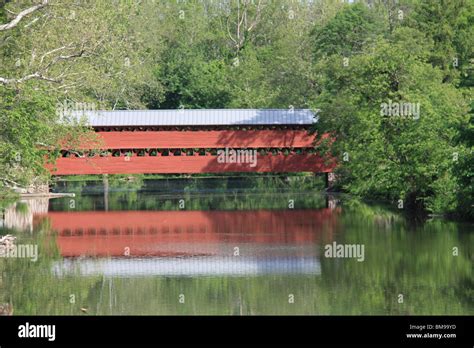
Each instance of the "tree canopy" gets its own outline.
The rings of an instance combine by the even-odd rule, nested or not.
[[[420,207],[435,213],[458,213],[472,218],[473,178],[473,118],[472,90],[474,82],[474,0],[428,2],[419,0],[359,1],[348,3],[328,0],[310,1],[247,0],[225,1],[125,1],[27,0],[15,2],[0,0],[0,185],[25,184],[47,173],[43,170],[46,152],[55,154],[60,140],[72,129],[58,121],[57,104],[65,102],[93,103],[100,109],[177,108],[312,108],[319,111],[318,134],[330,132],[335,138],[330,149],[318,144],[320,152],[328,151],[339,160],[338,175],[340,188],[360,197],[389,199],[406,207]]]

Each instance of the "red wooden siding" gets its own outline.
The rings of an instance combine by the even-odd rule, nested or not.
[[[296,148],[313,146],[314,136],[310,134],[305,130],[225,130],[221,131],[151,131],[141,132],[137,131],[109,132],[97,132],[100,142],[99,147],[105,149],[130,149],[163,148],[171,149],[176,148],[245,148],[292,147]],[[84,149],[91,148],[91,145],[84,144],[80,147]]]
[[[111,157],[59,158],[56,162],[56,167],[48,166],[53,175],[62,175],[109,174],[145,174],[162,173],[167,174],[190,173],[251,172],[317,172],[322,173],[331,172],[335,164],[326,164],[319,155],[305,153],[307,154],[271,155],[273,154],[263,155],[257,154],[257,163],[255,167],[251,167],[249,163],[218,163],[217,156],[153,156]]]

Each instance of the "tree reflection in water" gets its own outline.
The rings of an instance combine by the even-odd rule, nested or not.
[[[338,197],[345,204],[341,207],[314,191],[281,190],[277,192],[237,192],[220,183],[222,192],[184,191],[171,194],[145,188],[122,192],[109,183],[107,212],[104,208],[104,194],[96,187],[81,183],[75,199],[75,208],[71,210],[69,198],[49,201],[49,210],[32,213],[32,233],[24,233],[31,228],[21,222],[16,229],[4,228],[0,234],[13,233],[20,241],[40,244],[40,258],[34,263],[24,260],[1,260],[0,303],[16,309],[14,314],[343,314],[472,314],[472,271],[469,256],[472,252],[472,226],[435,219],[414,227],[396,213],[379,206],[369,206]],[[352,259],[324,259],[324,244],[332,242],[365,244],[365,259],[362,263]],[[179,198],[187,203],[183,210],[178,207]],[[397,303],[398,294],[404,294],[404,304]],[[459,247],[458,257],[452,254],[452,247]],[[294,209],[288,209],[288,200],[294,200]]]

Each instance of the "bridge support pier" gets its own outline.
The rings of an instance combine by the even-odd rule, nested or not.
[[[336,177],[334,173],[330,172],[329,173],[325,173],[325,188],[328,189],[332,189],[333,186],[336,181]]]

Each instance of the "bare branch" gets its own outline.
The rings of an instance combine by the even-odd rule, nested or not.
[[[259,0],[257,5],[256,14],[255,18],[251,25],[248,27],[247,31],[250,32],[255,26],[259,21],[260,20],[261,10],[261,0]]]
[[[24,28],[27,28],[32,25],[40,19],[42,17],[37,17],[35,18],[30,22],[28,24],[24,25]],[[44,17],[46,16],[41,16]]]
[[[68,55],[61,55],[56,57],[43,68],[42,71],[47,71],[54,65],[60,61],[65,60],[82,57],[85,52],[85,50],[84,48],[80,48],[82,49],[78,52]]]
[[[35,73],[25,76],[15,81],[18,83],[22,83],[28,80],[35,79],[43,80],[51,82],[56,82],[54,83],[60,82],[56,79],[45,76],[38,72],[35,72]]]
[[[245,43],[247,39],[246,34],[253,30],[259,22],[261,17],[262,7],[262,0],[259,0],[256,6],[256,13],[252,21],[250,21],[249,14],[249,3],[251,2],[245,1],[242,2],[243,6],[240,6],[240,1],[237,2],[237,20],[231,24],[235,27],[235,38],[231,33],[229,22],[230,20],[230,15],[227,19],[227,31],[228,35],[235,47],[237,54],[241,50]]]
[[[8,186],[11,187],[8,184],[11,184],[15,185],[17,187],[24,187],[24,186],[16,182],[5,177],[1,177],[0,180],[0,181],[4,181],[2,182],[7,183],[7,187]]]
[[[18,15],[16,13],[10,10],[5,8],[6,11],[11,14],[15,16]]]
[[[36,79],[43,80],[51,82],[56,82],[54,83],[61,82],[56,79],[48,77],[43,75],[38,72],[35,72],[35,73],[27,75],[19,79],[11,79],[0,77],[0,84],[4,85],[22,83],[32,79]]]
[[[232,36],[230,32],[230,28],[229,23],[230,18],[231,17],[227,18],[227,30],[229,37],[233,43],[237,46],[237,42]]]
[[[20,12],[13,20],[8,23],[0,25],[0,31],[5,31],[13,28],[17,26],[20,21],[26,16],[48,5],[48,0],[43,0],[40,4],[33,6]]]
[[[44,66],[43,67],[39,67],[37,71],[33,73],[17,79],[13,78],[8,78],[0,77],[0,84],[4,85],[15,84],[20,84],[32,79],[44,80],[49,82],[60,83],[65,74],[63,73],[53,78],[46,75],[51,67],[61,61],[68,60],[76,58],[83,57],[86,51],[84,47],[85,44],[83,43],[79,51],[68,55],[61,55],[57,56]],[[72,44],[60,47],[47,52],[43,54],[40,60],[40,64],[42,63],[47,55],[66,49],[71,48]]]
[[[44,60],[46,56],[47,56],[58,51],[62,50],[66,48],[72,47],[72,44],[67,45],[69,46],[63,46],[49,51],[43,54],[40,60],[40,63],[43,63]]]

